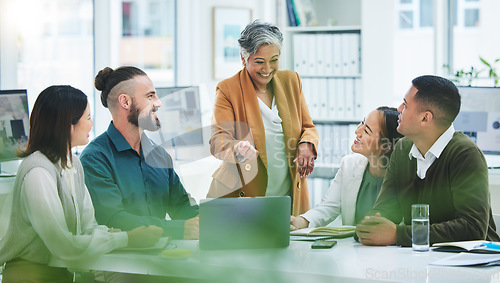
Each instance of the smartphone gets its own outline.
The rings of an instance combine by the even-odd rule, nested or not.
[[[316,240],[311,246],[312,249],[328,249],[334,247],[337,243],[337,241],[335,240]]]

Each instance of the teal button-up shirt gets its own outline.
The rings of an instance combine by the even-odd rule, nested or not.
[[[96,138],[85,148],[80,157],[85,173],[85,182],[92,198],[98,223],[127,231],[143,225],[155,225],[164,229],[164,236],[171,236],[178,239],[183,237],[184,220],[194,217],[198,214],[198,206],[190,204],[190,198],[173,168],[173,163],[169,154],[161,147],[155,144],[144,134],[141,138],[141,150],[140,155],[132,148],[120,132],[110,123],[107,131]],[[165,220],[166,212],[172,220]]]

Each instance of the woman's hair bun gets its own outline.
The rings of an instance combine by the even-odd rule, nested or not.
[[[104,69],[100,70],[95,78],[95,80],[94,84],[97,90],[102,91],[104,91],[106,87],[108,80],[109,77],[113,71],[114,70],[109,67],[105,67]]]

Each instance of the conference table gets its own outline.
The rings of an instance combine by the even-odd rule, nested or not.
[[[184,278],[198,279],[209,282],[372,282],[500,282],[500,267],[457,267],[428,265],[430,263],[454,254],[434,251],[424,252],[413,252],[411,248],[391,246],[385,247],[376,247],[364,246],[350,238],[336,240],[338,244],[330,249],[311,249],[312,242],[300,241],[291,241],[289,247],[273,249],[237,250],[200,250],[196,240],[175,240],[171,242],[179,249],[188,250],[192,254],[178,258],[164,258],[160,252],[147,254],[130,252],[110,253],[94,258],[70,262],[54,258],[50,261],[50,266],[65,267],[77,271],[101,270],[106,271],[156,275]]]

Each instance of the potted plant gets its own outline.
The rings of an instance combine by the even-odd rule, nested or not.
[[[500,60],[500,58],[495,59],[492,63],[487,62],[484,58],[480,57],[479,57],[482,63],[487,66],[488,70],[488,76],[489,78],[493,78],[495,88],[498,84],[499,80],[499,76],[496,70],[496,68],[495,64],[499,62]]]
[[[489,72],[487,78],[492,78],[494,87],[497,87],[499,80],[499,74],[497,73],[496,64],[500,62],[500,58],[496,59],[491,63],[486,60],[479,55],[480,62],[486,67],[481,69],[471,66],[467,69],[460,69],[456,71],[452,72],[449,67],[449,65],[443,65],[443,67],[447,68],[452,75],[451,80],[455,82],[459,85],[466,86],[472,86],[473,82],[478,79],[484,79],[487,77],[479,77],[479,75],[485,71]]]

